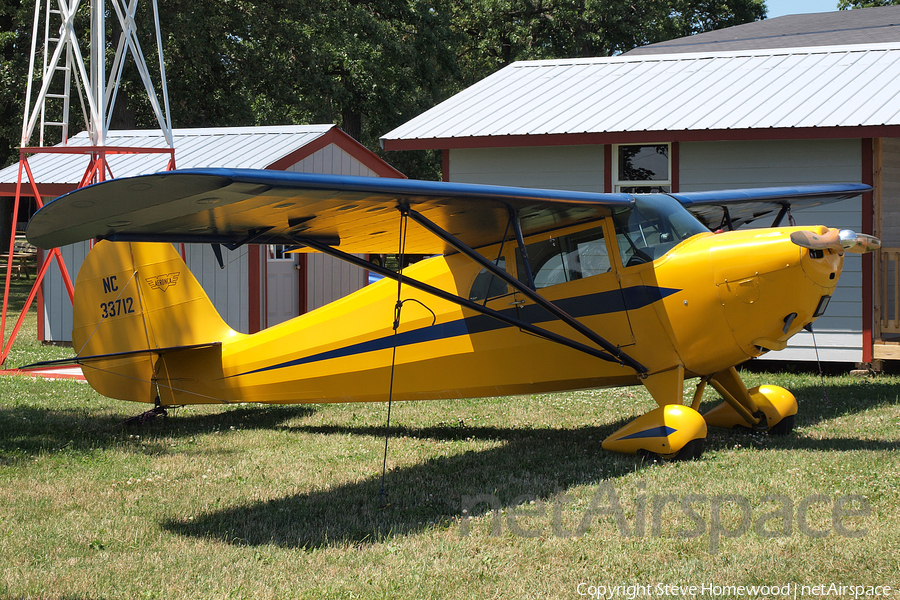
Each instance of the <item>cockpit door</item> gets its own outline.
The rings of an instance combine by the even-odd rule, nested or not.
[[[677,200],[667,195],[635,195],[635,204],[633,208],[615,213],[609,220],[615,235],[615,261],[619,267],[619,278],[629,317],[637,329],[639,338],[650,343],[663,343],[658,334],[665,329],[661,321],[665,312],[658,309],[661,300],[681,290],[659,286],[653,262],[661,260],[680,243],[699,233],[708,232]]]
[[[615,259],[614,247],[607,243],[612,232],[607,219],[601,222],[595,222],[531,237],[526,242],[526,251],[537,291],[564,311],[579,320],[608,341],[621,348],[635,343],[618,276],[618,265]],[[580,337],[546,311],[519,293],[514,293],[511,303],[517,307],[521,319],[530,323],[542,325],[565,334]],[[516,272],[520,281],[525,279],[523,258],[517,248],[516,253]]]

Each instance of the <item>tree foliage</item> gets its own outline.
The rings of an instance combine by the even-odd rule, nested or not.
[[[476,3],[458,3],[454,24],[461,29],[469,43],[461,59],[475,80],[513,60],[600,56],[612,56],[640,46],[740,24],[764,18],[766,11],[763,0],[484,0]]]
[[[844,10],[890,6],[895,5],[900,5],[900,0],[839,0],[838,5],[838,10]]]
[[[34,8],[23,7],[21,2],[0,2],[0,159],[4,165],[18,159],[18,147],[20,143],[24,106],[24,94],[27,76],[31,31],[30,21]]]
[[[764,0],[158,0],[173,124],[177,127],[268,125],[333,122],[376,152],[379,136],[514,60],[615,55],[645,44],[765,18]],[[16,159],[14,148],[18,144],[33,4],[0,0],[0,20],[3,24],[0,105],[3,116],[0,153],[7,163]],[[153,128],[158,127],[135,70],[130,67],[121,86],[113,128]],[[436,177],[439,171],[432,155],[393,153],[385,157],[404,172],[417,177]],[[142,47],[149,61],[156,51],[148,0],[139,7]],[[107,20],[110,59],[118,30],[112,12]]]

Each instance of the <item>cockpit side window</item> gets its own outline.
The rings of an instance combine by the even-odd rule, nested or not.
[[[611,267],[602,227],[598,226],[591,229],[527,244],[526,248],[533,274],[535,287],[539,289],[607,272]],[[517,248],[517,273],[524,273],[524,264],[520,253]]]
[[[628,267],[652,261],[662,256],[680,242],[694,235],[708,230],[698,221],[673,197],[662,195],[636,196],[636,203],[633,209],[615,214],[613,218],[622,264]]]

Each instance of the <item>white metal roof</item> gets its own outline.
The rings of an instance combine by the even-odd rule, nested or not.
[[[439,140],[501,136],[533,136],[559,134],[787,128],[813,128],[900,125],[900,43],[862,45],[578,59],[515,62],[383,136],[382,142],[387,149],[399,149],[410,140],[435,140],[434,148],[444,147]]]
[[[180,129],[173,130],[176,165],[179,169],[212,167],[235,168],[265,168],[312,142],[334,128],[334,124],[287,126]],[[36,181],[42,183],[78,185],[89,163],[83,154],[37,154],[28,159]],[[114,177],[121,177],[153,173],[167,169],[168,158],[167,154],[137,154],[133,155],[109,155],[107,158]],[[166,141],[160,130],[136,130],[132,131],[110,131],[107,138],[107,147],[168,148]],[[18,162],[0,171],[0,184],[17,182]],[[90,139],[85,131],[69,139],[68,147],[90,146]]]

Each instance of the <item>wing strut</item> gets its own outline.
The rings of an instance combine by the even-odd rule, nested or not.
[[[406,211],[413,220],[505,282],[531,300],[602,348],[614,357],[616,362],[627,365],[639,373],[646,373],[647,369],[620,349],[603,338],[548,300],[516,279],[455,237],[419,213],[409,208],[401,209]]]
[[[789,214],[790,208],[790,204],[784,204],[781,208],[775,219],[770,227],[774,228],[780,226],[785,216]]]
[[[509,209],[509,218],[513,226],[519,251],[521,255],[524,268],[525,283],[530,290],[536,290],[532,272],[521,227],[517,212],[510,206]]]
[[[603,350],[591,347],[503,313],[414,279],[407,275],[402,275],[403,284],[417,289],[476,312],[495,318],[510,325],[551,341],[574,349],[609,362],[624,363]],[[380,275],[395,281],[399,280],[401,276],[397,273],[353,255],[346,253],[315,239],[304,238],[297,236],[294,241],[299,244],[329,255]],[[645,368],[641,366],[641,373],[646,372]]]

